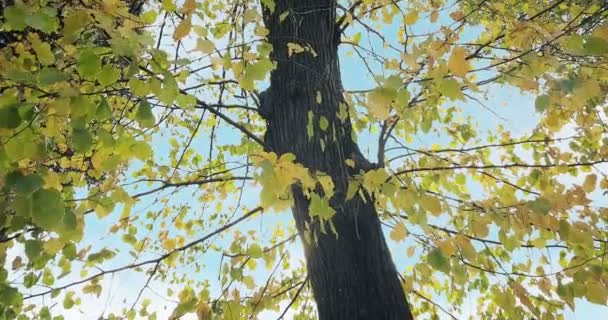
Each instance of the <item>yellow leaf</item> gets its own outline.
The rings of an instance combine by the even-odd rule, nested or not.
[[[254,34],[261,37],[264,37],[268,35],[270,31],[264,27],[262,26],[257,26],[254,30]]]
[[[407,252],[407,257],[410,258],[415,254],[415,250],[416,248],[412,246],[413,247],[408,247]]]
[[[523,90],[533,91],[538,89],[538,84],[536,81],[527,79],[523,79],[523,80],[517,82],[516,85]]]
[[[599,282],[592,282],[587,285],[587,291],[586,296],[589,301],[596,304],[605,305],[607,301],[608,297],[608,289],[603,285]]]
[[[456,235],[455,240],[456,245],[460,248],[465,258],[471,260],[476,258],[476,251],[472,244],[471,245],[470,239],[463,235],[460,234]]]
[[[196,1],[194,0],[185,0],[184,4],[182,8],[184,14],[190,14],[195,11],[196,7]]]
[[[288,51],[288,56],[291,57],[294,53],[297,54],[305,52],[305,48],[300,45],[299,44],[290,42],[291,43],[287,43]]]
[[[431,13],[430,18],[431,23],[435,23],[437,20],[439,16],[439,12],[437,10],[433,10]]]
[[[414,10],[409,13],[404,17],[404,21],[406,25],[412,25],[416,23],[419,17],[419,15],[418,11]]]
[[[354,168],[355,166],[355,162],[351,159],[346,159],[345,162],[349,167]]]
[[[452,52],[452,54],[449,59],[448,64],[448,68],[451,73],[457,76],[465,77],[468,72],[471,68],[470,62],[466,60],[466,52],[464,48],[460,47],[456,47]]]
[[[444,255],[449,256],[456,255],[457,251],[457,248],[454,242],[450,239],[443,241],[438,244],[439,249],[441,250]]]
[[[430,212],[435,216],[439,216],[442,212],[441,205],[440,201],[435,197],[427,195],[423,195],[420,200],[420,205],[421,203],[422,208]]]
[[[594,191],[596,187],[597,181],[597,176],[594,174],[590,174],[592,175],[588,175],[585,179],[582,187],[585,192],[589,193]]]
[[[396,91],[389,88],[379,87],[368,93],[367,98],[367,107],[371,115],[379,119],[383,120],[387,119],[390,115],[390,106],[396,97]]]
[[[175,248],[177,244],[176,243],[176,239],[174,238],[167,238],[169,239],[164,239],[162,242],[162,247],[166,250],[171,250]]]
[[[62,190],[61,178],[60,177],[57,173],[50,171],[49,171],[44,178],[45,182],[45,187],[48,188],[53,188],[60,191]]]
[[[485,237],[488,235],[489,231],[488,227],[485,221],[480,218],[476,219],[474,218],[471,223],[471,227],[474,234],[475,235],[481,237]]]
[[[201,38],[199,38],[198,40],[197,38],[196,50],[200,51],[205,54],[209,54],[213,52],[215,50],[215,46],[213,42],[209,40]]]
[[[530,310],[534,310],[534,307],[532,303],[529,298],[528,299],[529,294],[525,288],[518,283],[514,281],[513,281],[509,283],[514,292],[517,297],[518,297],[522,304],[529,308]]]
[[[191,25],[191,18],[189,15],[188,17],[181,21],[181,22],[176,28],[172,37],[176,40],[180,40],[189,34],[190,31],[192,26]]]
[[[390,234],[390,238],[395,241],[404,241],[407,236],[407,230],[403,222],[400,222],[395,225],[395,227],[391,230]]]

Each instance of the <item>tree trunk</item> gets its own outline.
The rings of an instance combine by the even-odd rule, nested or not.
[[[293,213],[299,233],[303,239],[308,270],[318,310],[320,320],[351,319],[413,319],[382,231],[372,196],[360,192],[350,200],[345,200],[349,177],[358,172],[373,167],[363,156],[351,136],[350,118],[339,117],[340,104],[344,104],[338,55],[339,33],[336,23],[336,2],[332,0],[275,0],[276,8],[271,12],[267,7],[264,11],[264,20],[270,32],[268,37],[274,48],[272,59],[277,62],[277,68],[272,72],[270,88],[261,95],[260,113],[267,122],[266,142],[273,151],[280,154],[289,152],[295,154],[298,161],[308,168],[330,174],[335,185],[335,193],[329,204],[337,211],[332,219],[337,235],[327,228],[327,233],[322,232],[318,221],[312,221],[308,213],[308,201],[298,186],[293,187],[294,204]],[[313,50],[289,55],[287,43],[294,43]],[[308,135],[309,113],[313,116],[314,136]],[[328,120],[329,126],[323,131],[319,123],[322,116]],[[354,159],[356,166],[352,168],[346,164],[346,159]]]

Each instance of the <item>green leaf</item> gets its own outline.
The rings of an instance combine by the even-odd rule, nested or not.
[[[533,212],[541,214],[546,214],[551,210],[552,206],[551,202],[544,198],[540,197],[532,201],[527,203],[527,205]]]
[[[33,194],[32,199],[33,203],[32,220],[35,224],[46,230],[54,230],[61,222],[64,216],[65,212],[64,202],[60,192],[54,189],[40,189]]]
[[[144,161],[151,159],[153,155],[153,151],[151,146],[147,143],[144,141],[137,141],[130,146],[130,150],[137,159]]]
[[[101,70],[97,76],[97,79],[102,86],[108,86],[116,82],[120,77],[120,71],[116,69],[116,67],[112,65],[109,64],[102,67]]]
[[[26,274],[23,279],[23,283],[25,288],[30,288],[34,286],[38,280],[38,278],[34,273],[30,272],[31,273]],[[39,249],[38,252],[40,252]]]
[[[17,216],[21,217],[28,218],[31,216],[32,208],[32,200],[30,196],[16,196],[13,202],[11,207],[15,212]]]
[[[326,117],[325,116],[321,116],[319,122],[320,120],[319,124],[320,128],[322,131],[326,131],[329,126],[329,123]]]
[[[313,124],[314,118],[314,114],[311,109],[308,112],[308,117],[307,124],[306,129],[307,127],[307,134],[309,141],[314,135],[314,122]]]
[[[45,7],[25,15],[25,21],[27,25],[35,29],[41,30],[46,33],[51,33],[57,30],[59,26],[59,21],[56,16],[57,12],[55,8]],[[23,19],[23,17],[20,18]]]
[[[93,137],[89,131],[85,128],[78,128],[73,130],[72,135],[72,144],[76,152],[80,153],[84,153],[89,150],[93,143]]]
[[[262,0],[261,3],[271,11],[271,13],[274,12],[276,5],[274,0]]]
[[[26,16],[26,12],[23,7],[17,6],[9,6],[5,8],[3,13],[6,20],[4,26],[8,30],[13,30],[20,31],[26,28],[27,26],[24,16]]]
[[[62,250],[63,255],[68,259],[71,260],[75,259],[77,255],[77,250],[76,246],[72,243],[67,243]]]
[[[15,106],[7,106],[9,107],[0,108],[0,129],[13,129],[17,128],[21,124],[22,120],[17,107]]]
[[[80,75],[86,78],[89,78],[94,76],[100,71],[101,67],[101,60],[97,54],[91,49],[86,49],[81,52],[78,58],[77,64]]]
[[[586,38],[586,42],[584,46],[585,53],[589,55],[603,55],[607,53],[608,53],[608,41],[598,37],[591,37],[587,39]]]
[[[547,95],[541,95],[537,97],[535,101],[535,108],[537,112],[541,113],[546,110],[549,106],[550,102],[550,97]]]
[[[96,119],[102,121],[109,119],[112,117],[112,112],[108,103],[106,99],[102,98],[100,102],[98,103],[95,116]]]
[[[35,78],[40,85],[45,86],[49,85],[69,79],[67,75],[55,68],[46,68],[40,70]]]
[[[54,284],[55,280],[55,278],[51,270],[47,268],[46,268],[43,273],[42,279],[42,283],[46,285],[47,286],[51,286]]]
[[[448,260],[438,248],[434,249],[428,254],[427,259],[430,265],[435,269],[441,271],[445,273],[448,273],[450,268],[449,262]]]
[[[464,96],[462,92],[460,84],[456,80],[452,79],[443,79],[439,81],[439,87],[438,89],[441,94],[453,100],[464,100]]]
[[[42,252],[43,246],[41,241],[39,240],[26,240],[24,244],[24,250],[26,255],[30,261],[34,260],[38,257],[39,257]]]
[[[336,212],[329,204],[328,198],[322,198],[314,192],[311,196],[309,208],[309,215],[312,217],[318,216],[321,218],[326,220],[331,219]]]
[[[247,253],[247,254],[253,258],[261,258],[263,255],[263,250],[259,244],[255,243],[248,248]]]
[[[151,109],[150,105],[147,100],[143,99],[140,103],[137,110],[135,119],[139,124],[142,128],[151,128],[155,126],[156,121]]]
[[[23,195],[27,195],[32,193],[41,188],[44,182],[42,178],[38,174],[25,175],[25,176],[18,172],[13,172],[6,176],[6,180],[7,184],[13,188],[17,193]]]

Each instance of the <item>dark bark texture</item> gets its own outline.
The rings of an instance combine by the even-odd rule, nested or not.
[[[295,154],[298,161],[308,168],[330,174],[336,187],[334,195],[330,203],[337,212],[332,221],[337,231],[337,236],[328,229],[327,234],[321,232],[319,223],[310,219],[308,212],[309,203],[298,186],[293,187],[294,203],[293,214],[300,234],[304,239],[305,255],[320,320],[349,319],[413,319],[383,234],[372,196],[362,192],[350,200],[345,200],[349,177],[361,170],[367,170],[373,167],[360,152],[356,143],[352,140],[350,119],[340,120],[339,113],[340,105],[344,103],[338,55],[339,31],[336,25],[336,0],[275,0],[276,8],[272,12],[266,7],[264,14],[265,23],[270,32],[268,37],[274,48],[272,59],[278,63],[272,74],[270,87],[261,96],[260,112],[267,122],[266,143],[274,152],[280,154],[289,152]],[[288,42],[312,48],[315,52],[305,52],[288,56]],[[314,116],[314,136],[310,138],[307,132],[310,111]],[[322,115],[329,121],[329,127],[322,131],[318,121]],[[355,169],[346,165],[345,159],[353,159],[356,164]],[[314,235],[317,241],[306,241],[304,234]],[[318,95],[322,98],[319,104]]]

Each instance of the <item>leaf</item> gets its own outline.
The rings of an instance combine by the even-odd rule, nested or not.
[[[6,20],[4,26],[8,30],[13,30],[20,31],[26,28],[27,26],[26,22],[24,18],[26,15],[26,11],[20,6],[9,6],[4,9],[3,15]]]
[[[55,68],[46,68],[40,70],[37,74],[36,78],[38,83],[42,86],[47,86],[59,82],[67,80],[68,76],[64,73]]]
[[[91,49],[86,49],[80,53],[77,63],[80,75],[86,78],[90,78],[96,75],[100,71],[101,67],[101,60],[97,54]]]
[[[263,250],[259,244],[255,243],[248,248],[247,253],[247,254],[253,258],[261,258],[263,255]]]
[[[189,14],[193,13],[196,9],[196,1],[194,0],[185,0],[182,8],[182,12],[185,14]]]
[[[46,65],[52,65],[55,61],[55,57],[51,49],[50,44],[46,42],[42,42],[38,36],[32,33],[29,38],[32,44],[32,48],[33,48],[41,64]]]
[[[212,319],[213,311],[209,304],[201,299],[198,303],[197,306],[196,311],[197,319],[200,320],[210,320]]]
[[[21,17],[22,20],[24,18],[27,25],[35,29],[41,30],[45,33],[51,33],[57,30],[59,26],[59,21],[56,16],[57,14],[57,10],[53,8],[49,7],[44,7],[42,8],[25,14],[25,17]]]
[[[151,146],[147,143],[144,141],[140,141],[136,142],[130,146],[130,150],[135,157],[140,160],[145,161],[146,161],[152,158],[153,154],[153,150]]]
[[[136,114],[135,119],[139,124],[143,128],[151,128],[155,126],[156,122],[155,118],[152,112],[150,105],[147,100],[143,99],[139,104]]]
[[[368,191],[373,192],[379,188],[388,180],[389,176],[383,168],[378,169],[370,170],[366,172],[364,176],[363,185]]]
[[[368,93],[367,98],[367,108],[372,116],[381,120],[387,119],[390,115],[390,107],[393,102],[396,99],[397,93],[395,89],[383,87],[379,87]]]
[[[42,252],[43,246],[42,242],[39,240],[26,240],[24,244],[24,250],[26,255],[30,261],[34,260],[39,257]]]
[[[587,193],[591,193],[592,192],[596,189],[597,181],[597,177],[595,174],[591,174],[587,176],[586,177],[582,186],[583,190]]]
[[[608,52],[608,41],[598,37],[591,37],[587,39],[584,45],[585,54],[590,55],[595,55],[599,56],[604,55]]]
[[[445,273],[448,273],[450,269],[449,261],[448,260],[439,249],[435,248],[428,254],[427,259],[431,267],[439,271],[441,271]]]
[[[6,107],[0,107],[0,129],[14,129],[18,127],[22,122],[17,106],[8,106]]]
[[[453,100],[464,100],[464,96],[462,92],[460,84],[456,80],[452,79],[443,79],[439,81],[439,87],[438,89],[441,94]]]
[[[320,116],[319,125],[319,126],[322,131],[326,131],[329,126],[329,122],[325,116]]]
[[[201,38],[197,38],[196,50],[197,50],[205,54],[209,54],[213,52],[215,50],[215,46],[213,42],[209,40]]]
[[[595,280],[591,280],[591,282],[587,286],[586,297],[589,301],[589,302],[601,305],[606,305],[608,298],[608,290],[602,283]]]
[[[404,21],[406,25],[411,25],[415,24],[418,20],[419,16],[419,12],[417,10],[413,10],[404,16]]]
[[[312,193],[311,196],[309,208],[309,215],[312,217],[318,216],[323,219],[327,220],[331,219],[336,212],[329,204],[328,198],[323,198],[319,197],[316,193]]]
[[[390,234],[390,238],[395,241],[404,241],[407,236],[407,230],[404,223],[399,221],[391,231]]]
[[[44,182],[42,178],[37,174],[23,175],[18,172],[13,172],[6,176],[6,182],[8,186],[12,187],[15,192],[21,195],[27,195],[31,194],[41,188]]]
[[[89,150],[93,143],[93,137],[87,129],[83,128],[73,129],[72,136],[72,144],[76,152],[80,153],[84,153]]]
[[[457,11],[450,13],[450,15],[449,15],[454,21],[458,21],[464,18],[465,16],[465,14],[461,11]]]
[[[60,192],[53,189],[40,189],[32,195],[33,210],[32,211],[32,221],[45,230],[54,230],[61,222],[65,213],[64,201],[63,200]]]
[[[461,77],[465,77],[471,68],[470,62],[466,60],[466,52],[464,48],[460,47],[455,47],[448,61],[448,68],[451,73],[457,76]]]
[[[427,195],[426,194],[421,196],[420,201],[421,207],[427,211],[431,212],[434,216],[439,216],[442,212],[441,204],[439,200],[436,197]]]
[[[103,66],[100,71],[97,75],[97,79],[99,82],[101,86],[108,86],[115,83],[120,77],[120,71],[114,66],[110,64]]]
[[[549,107],[550,103],[550,97],[547,95],[541,95],[537,97],[535,101],[535,108],[537,112],[541,113],[543,112]]]
[[[180,23],[175,29],[173,36],[174,40],[175,40],[179,41],[190,33],[192,25],[191,24],[191,18],[192,17],[188,16],[180,22]]]
[[[314,135],[314,114],[312,110],[309,110],[308,113],[308,117],[307,124],[306,129],[307,127],[307,134],[309,141]]]
[[[546,198],[540,197],[534,200],[535,201],[528,202],[527,206],[534,212],[540,214],[546,214],[550,211],[552,207],[552,203],[548,200]]]
[[[275,0],[261,0],[262,3],[265,7],[269,9],[271,13],[273,13],[276,7]]]
[[[101,101],[98,103],[97,108],[95,114],[95,119],[102,121],[105,120],[110,119],[112,116],[112,111],[106,99],[102,97]]]

